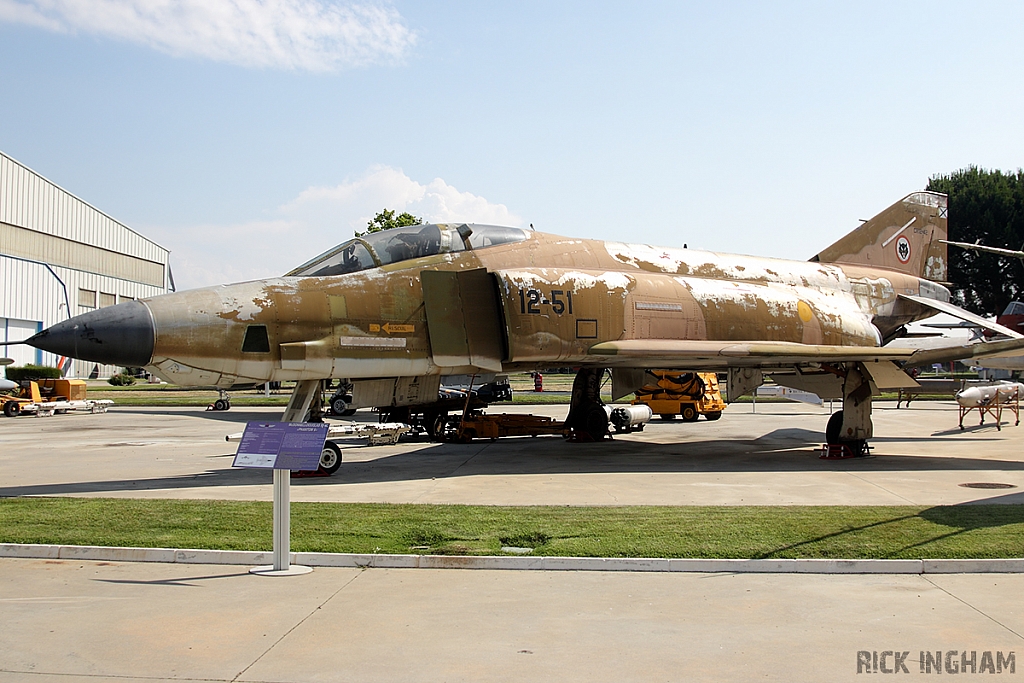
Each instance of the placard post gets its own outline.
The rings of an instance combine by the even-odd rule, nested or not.
[[[287,576],[307,573],[313,570],[309,567],[290,564],[290,470],[314,470],[318,468],[329,426],[323,423],[249,422],[243,435],[232,466],[273,469],[273,565],[261,566],[250,569],[251,573],[267,576]]]
[[[274,560],[273,571],[280,572],[289,570],[290,560],[290,470],[273,469],[273,554]]]

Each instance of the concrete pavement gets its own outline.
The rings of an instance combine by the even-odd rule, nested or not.
[[[1024,655],[1023,576],[1017,575],[866,576],[602,573],[598,572],[511,572],[476,570],[324,569],[302,576],[279,579],[252,576],[233,566],[1,559],[0,574],[0,681],[171,680],[256,681],[700,681],[747,680],[792,681],[857,680],[857,652],[907,652],[907,674],[919,678],[919,651],[975,651],[979,663],[985,652]],[[1024,672],[1005,669],[998,679],[1016,679]]]
[[[953,402],[920,402],[898,410],[890,402],[876,404],[873,458],[826,462],[817,457],[828,410],[786,403],[735,404],[716,422],[651,422],[644,431],[597,444],[570,444],[557,437],[519,438],[460,445],[407,440],[395,446],[366,447],[360,441],[345,446],[343,468],[334,477],[293,481],[293,501],[452,503],[518,505],[829,505],[931,505],[975,502],[1024,503],[1024,429],[1004,422],[1001,432],[992,425],[978,426],[973,416],[963,432],[957,426],[957,408]],[[199,409],[116,407],[106,415],[0,418],[0,496],[53,495],[271,500],[270,472],[230,468],[236,445],[224,442],[224,435],[241,430],[246,420],[276,418],[278,409],[236,409],[222,414]],[[499,409],[564,417],[566,406],[518,406]],[[961,487],[974,482],[1008,484],[1017,488],[983,490]],[[375,414],[360,410],[359,420],[374,421]]]
[[[440,681],[862,680],[857,663],[881,658],[881,671],[894,670],[896,653],[911,677],[932,676],[918,661],[925,650],[959,671],[963,651],[1003,664],[998,680],[1017,678],[1016,657],[1024,655],[1024,578],[1019,574],[858,575],[318,568],[309,575],[277,579],[250,575],[238,566],[165,564],[51,559],[0,559],[0,682],[215,680],[219,681]],[[600,444],[567,444],[558,439],[518,439],[462,445],[415,442],[389,447],[350,447],[337,477],[292,482],[292,499],[505,504],[933,504],[980,501],[1021,502],[1024,474],[1019,427],[958,429],[953,404],[921,402],[908,409],[876,408],[875,458],[827,463],[816,458],[826,411],[790,404],[734,405],[718,423],[653,423],[643,432]],[[191,409],[118,408],[106,415],[0,420],[0,494],[272,499],[269,473],[229,468],[234,446],[222,440],[248,419],[272,419],[275,409],[207,413]],[[980,491],[958,485],[971,482],[1009,483],[1017,489]],[[558,416],[564,406],[508,409]]]

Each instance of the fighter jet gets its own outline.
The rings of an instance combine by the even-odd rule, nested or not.
[[[945,311],[970,320],[978,317],[950,304],[946,278],[946,196],[919,191],[900,200],[806,262],[564,237],[516,228],[468,224],[434,224],[403,227],[350,239],[281,277],[168,294],[91,311],[44,330],[26,341],[36,348],[99,363],[142,367],[175,384],[229,387],[239,382],[299,381],[283,419],[302,420],[321,380],[338,377],[352,383],[354,406],[420,405],[436,398],[441,375],[528,371],[557,366],[578,367],[566,426],[580,439],[602,440],[608,432],[608,418],[599,398],[602,379],[611,370],[613,397],[625,396],[645,383],[645,368],[727,371],[729,400],[753,391],[769,373],[779,384],[842,400],[843,409],[832,416],[826,430],[827,441],[862,453],[872,435],[871,399],[880,390],[915,384],[902,368],[953,359],[994,355],[1024,348],[1020,334],[1010,331],[1010,340],[929,351],[883,347],[908,323]]]

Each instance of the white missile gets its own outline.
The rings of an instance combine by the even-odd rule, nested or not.
[[[959,405],[966,408],[973,408],[1017,401],[1024,396],[1024,384],[1016,382],[999,382],[1001,383],[968,387],[958,392],[955,397]]]

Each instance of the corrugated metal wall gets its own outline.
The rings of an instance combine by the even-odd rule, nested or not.
[[[116,303],[130,299],[140,299],[165,293],[166,289],[127,280],[118,279],[66,268],[38,264],[0,255],[0,318],[14,319],[37,322],[45,328],[91,309],[80,304],[79,291],[84,290],[96,293],[95,301],[99,302],[112,300]],[[76,361],[74,376],[85,377],[93,371],[95,363]],[[121,370],[113,366],[100,366],[100,376],[106,377]],[[43,352],[41,362],[48,365],[56,365],[57,357]],[[69,304],[71,313],[67,313]]]
[[[0,152],[0,216],[1,222],[46,233],[120,253],[163,264],[167,262],[168,250],[144,237]]]
[[[0,254],[8,255],[91,272],[96,272],[113,277],[143,282],[156,286],[162,286],[166,279],[165,263],[158,263],[119,253],[33,230],[19,227],[0,222]]]
[[[168,251],[82,201],[0,152],[0,222],[12,226],[0,231],[0,311],[0,319],[33,322],[44,328],[90,309],[80,304],[91,297],[97,306],[166,293]],[[73,376],[86,377],[96,370],[95,364],[79,361],[74,364]],[[105,377],[120,370],[115,366],[99,366],[99,375]],[[43,352],[40,361],[55,366],[58,358]],[[25,231],[34,231],[38,238]]]

